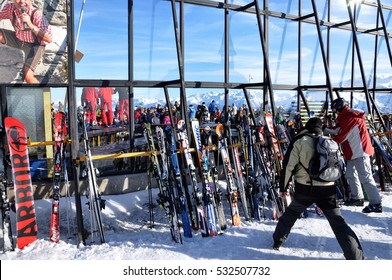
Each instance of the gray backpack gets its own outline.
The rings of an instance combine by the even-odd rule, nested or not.
[[[342,154],[337,143],[332,139],[328,137],[324,136],[316,136],[308,133],[306,134],[314,139],[315,147],[315,152],[313,157],[309,163],[309,167],[307,170],[311,179],[324,182],[333,182],[339,179],[344,171],[345,165],[344,159]]]

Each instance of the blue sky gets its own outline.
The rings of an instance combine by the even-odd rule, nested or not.
[[[76,64],[76,77],[82,79],[99,79],[128,80],[128,29],[127,0],[117,0],[114,6],[103,0],[85,0],[77,48],[84,54],[83,60]],[[134,0],[134,80],[171,80],[179,78],[171,6],[170,1],[152,0]],[[224,78],[223,53],[223,10],[210,8],[187,4],[185,8],[185,80],[222,82]],[[256,15],[231,12],[230,17],[230,82],[262,82],[263,59],[257,25]],[[297,84],[297,60],[298,52],[297,23],[270,17],[269,30],[269,56],[271,74],[273,83],[290,84]],[[325,83],[325,74],[315,25],[303,24],[302,41],[303,84],[316,84]],[[330,73],[334,83],[349,80],[351,73],[350,67],[352,52],[350,31],[332,30],[331,41]],[[362,55],[367,75],[372,74],[374,40],[374,36],[359,36]],[[361,5],[358,11],[358,26],[365,28],[375,28],[376,8]],[[280,1],[269,0],[269,9],[295,15],[298,15],[298,0]],[[345,0],[332,0],[332,22],[340,22],[349,20]],[[390,74],[391,66],[386,55],[385,39],[381,39],[378,75]],[[77,30],[83,0],[75,0],[75,30]],[[135,95],[148,95],[155,96],[164,94],[160,89],[157,93],[149,89],[135,89]],[[326,18],[324,1],[316,1],[320,19]],[[312,13],[311,0],[302,2],[302,14]],[[234,0],[230,3],[245,5],[251,1]],[[384,13],[384,17],[390,22],[391,14]],[[355,74],[360,79],[358,65]],[[392,0],[382,2],[391,5]],[[261,9],[263,1],[259,1]],[[390,33],[392,29],[388,23]]]

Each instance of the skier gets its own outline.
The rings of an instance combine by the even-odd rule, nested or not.
[[[114,95],[117,91],[119,94],[119,105],[118,103],[119,120],[121,124],[129,123],[130,118],[129,117],[129,95],[128,88],[121,87],[117,87],[114,91]],[[125,121],[124,118],[124,114],[125,116]]]
[[[216,100],[212,100],[208,107],[208,109],[210,117],[210,121],[213,122],[214,120],[215,115],[217,107],[215,101]]]
[[[322,123],[320,118],[310,118],[306,124],[305,129],[299,133],[292,145],[286,153],[282,176],[280,183],[280,195],[283,197],[289,185],[291,177],[294,176],[295,180],[295,190],[293,200],[280,218],[273,235],[274,244],[273,249],[278,250],[285,240],[287,240],[289,234],[296,221],[305,210],[315,202],[319,208],[320,207],[328,221],[342,249],[346,259],[355,260],[359,260],[364,259],[363,252],[358,238],[354,232],[346,222],[343,217],[337,202],[337,198],[334,182],[321,182],[314,180],[310,180],[309,174],[306,170],[314,153],[314,139],[310,136],[302,134],[309,133],[316,135],[322,135]]]
[[[334,135],[334,139],[337,143],[341,144],[342,150],[346,160],[346,175],[351,191],[351,199],[344,204],[347,206],[364,206],[364,195],[362,185],[365,190],[369,200],[369,205],[362,210],[363,213],[382,213],[381,197],[379,193],[374,179],[372,173],[370,158],[374,153],[374,149],[366,126],[365,119],[366,115],[364,111],[357,109],[353,109],[347,106],[344,98],[338,98],[332,101],[331,106],[332,110],[338,114],[336,121],[338,126],[331,129],[327,128],[323,131],[328,134]]]
[[[86,87],[82,89],[81,101],[82,105],[85,110],[86,121],[91,125],[97,125],[96,105],[99,97],[97,90],[93,87]]]
[[[196,112],[193,104],[190,104],[188,108],[189,119],[192,120],[195,118],[196,118]]]
[[[99,94],[101,107],[102,123],[107,126],[109,126],[113,125],[113,115],[112,100],[112,96],[114,92],[113,88],[107,87],[101,87],[99,90]]]

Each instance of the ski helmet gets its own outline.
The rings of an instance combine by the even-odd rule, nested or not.
[[[331,104],[331,108],[334,112],[336,111],[340,112],[344,109],[343,108],[347,106],[346,103],[345,99],[343,98],[338,98],[334,100],[333,100]]]

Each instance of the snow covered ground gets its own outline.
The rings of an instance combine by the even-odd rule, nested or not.
[[[17,249],[13,252],[1,253],[0,257],[1,261],[8,260],[104,260],[108,261],[119,260],[151,261],[158,260],[166,261],[177,260],[189,261],[206,260],[224,261],[227,265],[232,260],[240,261],[245,260],[344,260],[342,252],[325,218],[317,215],[311,210],[308,218],[298,220],[293,228],[288,240],[279,251],[272,250],[272,234],[276,225],[276,221],[272,220],[270,209],[266,213],[269,219],[262,221],[245,221],[238,227],[229,226],[222,235],[203,238],[197,231],[192,238],[183,238],[183,244],[174,243],[170,236],[167,219],[162,209],[154,208],[155,224],[154,228],[149,228],[148,193],[147,190],[128,194],[105,196],[106,206],[102,213],[105,230],[106,243],[100,245],[97,238],[94,245],[89,237],[86,245],[78,245],[76,237],[72,234],[68,234],[68,227],[66,209],[67,201],[62,197],[61,204],[61,241],[56,244],[49,241],[49,226],[51,206],[51,200],[36,200],[36,208],[38,228],[38,237],[37,241],[21,250]],[[377,214],[361,214],[362,207],[342,207],[342,212],[345,218],[359,237],[367,260],[392,260],[392,190],[390,189],[382,193],[383,203],[383,213]],[[85,228],[89,231],[89,216],[85,197],[82,202],[84,212]],[[226,206],[227,224],[231,225],[227,204]],[[19,262],[5,262],[13,266]],[[41,266],[46,267],[45,262],[38,262]],[[153,192],[155,199],[157,192],[155,188]],[[71,198],[72,208],[76,207]],[[35,263],[34,268],[41,267]]]

